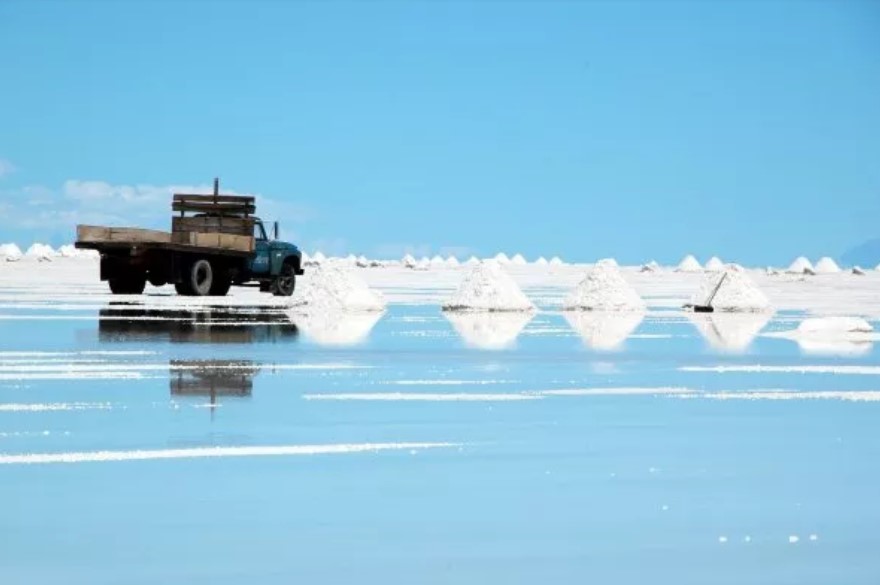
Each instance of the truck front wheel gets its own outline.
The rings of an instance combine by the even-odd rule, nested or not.
[[[295,268],[292,263],[284,263],[278,275],[272,283],[271,290],[272,294],[276,296],[291,296],[295,289],[295,283],[296,279]]]
[[[113,294],[126,294],[135,295],[142,294],[145,289],[146,282],[146,278],[144,274],[130,274],[123,276],[109,279],[108,282],[110,289]]]

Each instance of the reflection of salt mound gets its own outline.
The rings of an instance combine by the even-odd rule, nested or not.
[[[704,267],[705,271],[720,271],[724,270],[724,264],[718,256],[713,256],[706,263]]]
[[[480,264],[480,260],[474,256],[472,256],[464,263],[468,266],[474,266]]]
[[[744,351],[770,320],[772,313],[694,313],[688,314],[688,318],[712,347],[732,351]]]
[[[645,302],[638,294],[625,280],[616,264],[608,260],[600,260],[564,301],[563,310],[640,311],[645,308]]]
[[[618,349],[640,324],[644,316],[642,312],[577,311],[579,312],[563,312],[564,317],[573,329],[582,337],[584,344],[593,349],[608,351]]]
[[[39,243],[35,243],[27,249],[24,255],[29,258],[36,259],[40,261],[49,261],[58,254],[51,246]]]
[[[839,273],[840,269],[836,262],[829,257],[823,257],[815,264],[814,269],[815,274],[828,274]]]
[[[18,261],[23,256],[22,252],[18,246],[14,243],[8,243],[0,245],[0,258],[10,262]]]
[[[502,349],[512,346],[523,329],[533,316],[531,312],[509,312],[505,313],[493,312],[444,312],[445,317],[450,321],[456,331],[462,338],[466,345],[483,349]]]
[[[522,266],[527,264],[526,260],[521,254],[517,253],[511,260],[511,264]]]
[[[785,272],[798,274],[809,273],[814,273],[814,268],[811,262],[806,258],[802,256],[796,258],[788,268]]]
[[[548,265],[548,263],[547,259],[542,256],[535,261],[535,265],[544,266]]]
[[[871,333],[875,330],[865,319],[850,317],[823,317],[821,318],[809,318],[804,320],[795,331],[800,335],[827,336],[848,336],[852,334],[860,334]]]
[[[556,256],[555,256],[549,261],[549,265],[554,266],[561,266],[565,264],[560,257]]]
[[[693,255],[687,255],[679,264],[676,269],[679,272],[698,272],[702,270],[702,267]]]
[[[382,311],[385,307],[385,302],[381,294],[370,289],[367,284],[350,270],[340,263],[327,263],[309,270],[307,279],[302,288],[302,293],[294,300],[294,304],[309,311]]]
[[[292,320],[310,340],[322,345],[355,345],[364,342],[369,336],[372,329],[382,316],[382,312],[361,312],[337,311],[315,311],[292,315]]]
[[[460,263],[457,258],[453,255],[449,255],[445,261],[445,265],[448,267],[453,267],[451,268],[457,267],[461,264]]]
[[[501,267],[497,262],[487,261],[473,268],[450,299],[443,306],[443,310],[460,311],[530,311],[535,307],[508,274]]]
[[[761,312],[771,310],[769,300],[745,273],[727,269],[723,272],[710,274],[704,279],[698,291],[691,299],[690,306],[705,306],[710,305],[715,311],[742,312]]]
[[[494,258],[495,261],[502,265],[506,265],[511,263],[511,261],[507,255],[503,253],[498,253]]]

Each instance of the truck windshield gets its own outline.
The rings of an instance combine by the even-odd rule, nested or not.
[[[258,222],[254,224],[254,238],[257,240],[265,240],[267,239],[264,228],[262,224]]]

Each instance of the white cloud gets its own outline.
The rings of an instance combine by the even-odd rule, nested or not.
[[[0,178],[8,175],[12,173],[16,170],[15,166],[8,160],[0,158]]]

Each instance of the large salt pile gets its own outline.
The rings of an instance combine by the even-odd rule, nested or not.
[[[526,259],[520,254],[518,253],[512,257],[511,262],[512,264],[522,266],[527,264],[527,263]]]
[[[806,273],[810,274],[814,273],[814,268],[811,262],[806,257],[800,256],[793,261],[786,271],[787,273],[802,274]]]
[[[292,309],[310,311],[340,311],[367,312],[384,310],[385,302],[381,294],[370,289],[367,284],[342,263],[325,263],[307,272],[307,278],[297,292],[302,291],[293,300]]]
[[[686,307],[701,306],[711,306],[716,311],[741,312],[760,312],[772,310],[768,299],[763,293],[744,272],[727,269],[720,273],[712,273],[706,276],[697,292]]]
[[[39,261],[51,261],[53,257],[57,256],[57,254],[51,246],[39,243],[33,243],[27,250],[24,255],[26,257],[36,259]]]
[[[463,281],[456,292],[443,305],[443,310],[452,311],[532,311],[535,307],[513,280],[502,268],[499,263],[492,261],[486,261],[473,268]]]
[[[10,262],[14,262],[20,260],[23,254],[19,247],[14,243],[6,243],[1,245],[0,246],[0,259]]]
[[[417,261],[411,254],[407,254],[402,258],[401,262],[403,266],[411,269],[416,267]]]
[[[705,271],[720,271],[724,270],[725,265],[717,256],[713,256],[708,260],[704,266]]]
[[[449,255],[445,261],[446,268],[447,267],[454,268],[459,266],[460,264],[459,260],[453,255]]]
[[[768,336],[792,339],[796,341],[804,353],[831,355],[857,355],[866,353],[871,351],[874,342],[880,338],[873,328],[870,323],[861,318],[851,317],[820,317],[804,319],[796,329],[792,330],[769,333]]]
[[[640,311],[645,309],[645,302],[631,286],[624,279],[616,263],[611,259],[604,259],[599,261],[563,302],[563,310],[612,311]]]
[[[444,316],[448,319],[467,346],[483,349],[496,350],[508,348],[514,344],[518,336],[533,316],[533,312],[462,312],[444,312]]]
[[[541,256],[536,260],[534,264],[540,266],[544,266],[548,265],[548,261],[545,257]]]
[[[502,252],[503,253],[498,253],[493,259],[498,263],[502,265],[505,265],[510,264],[511,261],[507,255]]]
[[[679,264],[676,269],[676,271],[681,272],[698,272],[702,270],[702,268],[700,264],[693,255],[687,255]]]
[[[829,257],[823,257],[815,264],[814,269],[816,274],[829,274],[838,273],[841,271],[839,267],[835,261]]]
[[[559,257],[555,256],[549,261],[549,265],[554,266],[561,266],[565,264],[563,260]]]
[[[562,314],[572,328],[580,335],[585,345],[595,350],[612,351],[620,348],[625,341],[640,324],[644,316],[642,312],[577,311],[575,312],[567,311]]]
[[[311,261],[315,264],[320,264],[325,263],[327,259],[325,255],[322,252],[318,251],[312,256]]]

